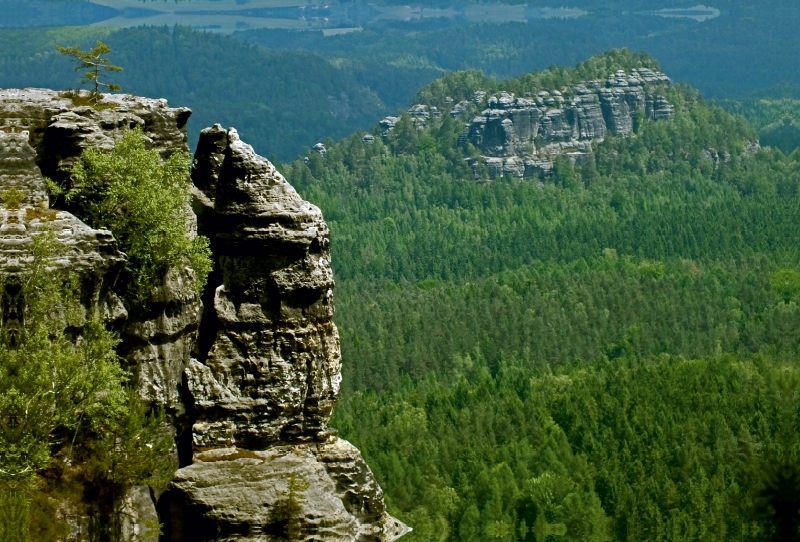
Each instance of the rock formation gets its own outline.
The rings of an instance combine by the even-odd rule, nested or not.
[[[85,94],[28,89],[0,91],[0,192],[15,188],[25,193],[20,208],[0,207],[0,270],[7,275],[21,271],[30,259],[28,248],[39,231],[51,230],[68,250],[58,263],[78,269],[88,277],[85,296],[88,310],[97,310],[121,333],[120,352],[133,375],[136,388],[147,402],[167,408],[180,468],[172,485],[162,495],[140,486],[122,497],[125,540],[143,540],[152,534],[149,524],[156,516],[164,525],[163,541],[304,539],[346,541],[391,541],[408,531],[406,527],[386,513],[381,490],[357,449],[337,436],[327,425],[339,391],[341,362],[338,334],[334,322],[328,229],[318,208],[303,200],[268,161],[239,139],[235,130],[216,126],[202,131],[192,174],[198,229],[210,238],[216,266],[202,299],[194,293],[192,269],[172,269],[155,289],[145,307],[126,307],[113,290],[124,259],[110,231],[91,229],[67,211],[50,209],[43,174],[66,181],[64,171],[88,146],[110,150],[128,127],[140,126],[150,146],[166,157],[178,150],[188,150],[185,127],[190,110],[170,108],[166,101],[105,94],[101,110],[82,105]],[[69,517],[76,541],[95,539],[96,522],[91,518]]]
[[[19,205],[2,205],[0,212],[0,272],[7,277],[13,277],[23,271],[32,260],[31,248],[35,238],[42,233],[53,232],[55,240],[66,249],[55,263],[77,270],[85,277],[84,293],[94,307],[104,309],[106,320],[110,322],[118,319],[125,310],[110,288],[124,261],[124,256],[119,250],[111,232],[92,229],[69,213],[49,208],[45,182],[35,160],[36,153],[29,143],[30,131],[24,130],[17,133],[0,131],[0,194],[12,189],[20,190],[24,198]]]
[[[632,132],[636,115],[641,111],[649,121],[668,119],[674,114],[674,107],[658,91],[660,86],[669,84],[669,79],[662,73],[643,68],[631,70],[630,75],[618,70],[606,80],[590,81],[557,90],[541,90],[535,95],[528,93],[524,98],[505,92],[487,97],[486,91],[476,91],[471,102],[466,100],[456,103],[450,111],[452,117],[464,119],[475,106],[485,108],[466,124],[458,140],[461,146],[469,142],[484,153],[483,162],[492,178],[505,176],[524,177],[535,177],[552,171],[554,156],[566,155],[579,164],[592,150],[592,143],[603,140],[607,134],[624,135]],[[407,110],[420,129],[431,116],[438,114],[437,108],[417,103]],[[399,119],[395,117],[386,117],[381,123],[383,137],[387,138]]]
[[[220,277],[204,328],[217,336],[188,367],[187,376],[197,414],[193,442],[198,449],[237,445],[253,448],[289,439],[314,438],[325,429],[341,383],[338,333],[333,323],[332,276],[329,251],[329,231],[318,208],[303,200],[266,159],[260,157],[231,130],[220,137],[218,125],[201,133],[201,140],[209,137],[224,144],[222,158],[211,171],[194,171],[199,186],[217,185],[204,193],[201,228],[211,236]],[[209,174],[216,182],[200,178]],[[208,231],[208,223],[213,223],[213,231]]]

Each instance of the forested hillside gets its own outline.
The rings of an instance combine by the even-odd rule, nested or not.
[[[720,101],[720,105],[733,114],[742,116],[754,127],[759,131],[759,136],[763,145],[775,147],[786,153],[790,153],[800,145],[800,100],[784,97],[779,92],[778,95],[748,98],[739,101],[729,100]]]
[[[571,65],[609,49],[626,47],[632,50],[645,50],[657,58],[671,77],[690,84],[711,98],[736,98],[782,85],[783,92],[797,96],[800,83],[800,41],[793,39],[800,17],[796,2],[783,0],[768,3],[739,0],[707,3],[720,10],[718,17],[699,22],[689,18],[657,16],[655,12],[663,8],[690,7],[691,3],[667,1],[623,0],[602,3],[592,0],[577,0],[563,5],[584,9],[586,15],[574,18],[530,19],[526,22],[467,23],[457,18],[428,18],[416,21],[381,21],[365,26],[362,31],[326,37],[321,31],[253,30],[236,33],[234,37],[271,48],[316,52],[360,69],[386,74],[386,67],[453,70],[479,69],[490,75],[506,78],[556,65]],[[451,3],[431,0],[419,4],[430,6]],[[538,8],[540,3],[526,2]]]
[[[363,451],[385,489],[392,512],[415,528],[409,540],[551,540],[550,535],[582,540],[765,540],[781,520],[770,515],[781,491],[797,491],[792,478],[800,469],[793,459],[797,418],[795,364],[800,343],[800,254],[796,240],[800,209],[800,151],[755,150],[756,131],[683,85],[667,90],[676,112],[670,120],[640,120],[628,136],[607,136],[582,166],[558,157],[553,173],[535,178],[477,176],[468,163],[476,149],[456,143],[464,124],[447,114],[431,118],[420,131],[405,114],[384,140],[377,127],[367,139],[362,132],[280,168],[304,196],[321,207],[331,227],[344,367],[344,393],[332,422]],[[479,90],[535,93],[615,71],[658,64],[643,56],[619,51],[595,58],[573,70],[555,70],[498,82],[474,72],[452,74],[421,90],[415,102],[452,103]]]
[[[1,30],[0,38],[0,87],[8,88],[36,86],[58,89],[79,88],[78,76],[72,69],[71,61],[55,50],[55,43],[63,46],[79,44],[86,49],[94,46],[97,39],[101,39],[111,47],[110,60],[125,69],[112,77],[128,93],[169,99],[171,104],[189,107],[195,112],[189,120],[190,141],[194,144],[201,129],[217,122],[234,126],[263,154],[289,160],[325,137],[342,137],[357,129],[371,125],[395,107],[388,108],[379,96],[346,70],[340,69],[317,55],[303,52],[270,51],[242,44],[227,37],[180,27],[143,27],[121,30],[97,28],[78,28]],[[401,99],[408,100],[410,93]]]

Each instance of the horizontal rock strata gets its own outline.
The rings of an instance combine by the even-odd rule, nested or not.
[[[336,437],[320,443],[277,445],[263,451],[248,451],[235,448],[221,448],[196,454],[193,465],[180,470],[168,493],[163,498],[161,506],[167,508],[161,516],[169,518],[164,530],[167,539],[174,541],[250,540],[254,541],[295,540],[376,542],[394,539],[407,532],[407,528],[384,512],[382,493],[357,449],[347,442]]]
[[[327,427],[342,379],[338,332],[333,322],[333,278],[330,265],[329,230],[318,208],[303,200],[266,159],[240,140],[235,131],[216,126],[202,132],[193,172],[194,205],[201,231],[211,239],[216,268],[203,299],[196,294],[192,269],[170,269],[142,306],[126,306],[114,290],[124,259],[111,231],[92,229],[65,209],[51,209],[43,174],[68,184],[66,171],[87,147],[110,150],[128,129],[140,126],[149,146],[166,158],[176,151],[188,151],[185,126],[190,110],[169,107],[168,102],[125,95],[103,95],[99,108],[88,107],[88,93],[0,89],[0,194],[10,194],[20,201],[0,205],[0,272],[12,278],[32,262],[31,246],[38,235],[50,232],[64,250],[55,264],[79,270],[85,278],[83,297],[87,311],[97,311],[121,334],[120,352],[143,399],[167,410],[181,466],[174,483],[158,502],[152,489],[140,485],[121,497],[123,540],[152,540],[155,519],[167,525],[166,540],[269,540],[295,528],[310,540],[392,541],[408,528],[386,514],[382,492],[357,450]],[[98,517],[69,517],[75,542],[96,540],[103,528]],[[4,312],[5,325],[13,325],[14,310]],[[76,503],[63,503],[62,510],[77,510]],[[296,504],[286,507],[289,493]]]
[[[386,514],[381,491],[356,448],[335,436],[328,423],[341,383],[341,359],[338,333],[333,322],[333,278],[330,264],[329,231],[319,209],[301,198],[269,161],[257,155],[250,146],[241,141],[236,131],[216,125],[201,132],[193,173],[199,230],[210,237],[216,265],[206,295],[198,352],[185,371],[193,415],[191,464],[182,468],[160,504],[167,525],[166,540],[269,540],[287,536],[286,529],[298,529],[302,540],[390,541],[406,532],[407,528]],[[298,507],[289,517],[281,516],[290,483],[298,486]]]
[[[333,323],[332,278],[329,249],[329,231],[318,208],[303,200],[267,160],[259,156],[231,130],[221,136],[219,126],[203,132],[199,149],[218,150],[204,140],[224,141],[224,152],[207,156],[197,155],[196,185],[206,187],[205,196],[214,206],[202,216],[202,227],[213,221],[213,248],[222,283],[215,285],[209,327],[216,333],[213,342],[189,368],[187,374],[197,414],[194,430],[194,445],[199,448],[236,445],[259,446],[290,438],[312,438],[325,430],[341,381],[338,333]],[[205,165],[214,163],[216,170]]]
[[[6,198],[13,190],[19,193],[21,201],[13,204],[5,203],[0,206],[0,270],[6,277],[20,275],[33,261],[32,247],[36,239],[50,235],[60,248],[54,256],[56,265],[77,270],[83,277],[84,297],[87,301],[89,310],[105,310],[106,319],[111,322],[127,315],[112,289],[113,282],[125,260],[111,232],[91,228],[68,212],[50,209],[44,179],[35,161],[36,153],[29,143],[29,132],[24,130],[17,133],[0,131],[0,196]]]
[[[662,73],[639,67],[628,73],[618,71],[606,80],[589,81],[559,90],[543,91],[521,97],[505,92],[487,97],[484,91],[476,91],[471,101],[464,100],[455,104],[449,114],[454,117],[464,119],[477,107],[483,107],[479,114],[466,123],[458,139],[458,145],[472,144],[486,154],[480,161],[488,170],[490,177],[535,177],[548,174],[552,171],[554,156],[567,155],[574,163],[592,152],[592,143],[602,141],[607,134],[626,135],[633,131],[635,116],[642,111],[648,120],[665,120],[674,115],[674,107],[658,92],[660,87],[669,84],[669,79]],[[439,114],[437,108],[417,103],[408,110],[418,128],[424,127],[431,117]],[[380,122],[383,138],[388,138],[400,117],[387,117]]]

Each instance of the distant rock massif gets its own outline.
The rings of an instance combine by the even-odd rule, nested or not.
[[[643,67],[626,73],[620,70],[603,80],[588,81],[558,90],[543,90],[520,97],[506,92],[491,95],[485,91],[476,91],[471,99],[455,103],[449,113],[453,117],[467,121],[459,138],[459,145],[472,144],[484,154],[480,160],[487,168],[492,178],[507,176],[523,178],[549,174],[552,170],[554,157],[566,155],[579,165],[592,150],[592,143],[604,140],[607,134],[624,135],[632,132],[637,114],[644,112],[645,118],[651,120],[667,119],[674,115],[674,106],[658,91],[671,83],[665,74]],[[430,117],[443,114],[438,108],[427,104],[414,104],[408,111],[418,128],[424,127]],[[383,137],[387,139],[400,117],[387,117],[380,122]],[[480,111],[470,120],[471,112]]]
[[[75,105],[74,95],[39,89],[0,90],[0,191],[15,187],[27,195],[19,209],[0,208],[0,273],[20,273],[30,261],[30,245],[37,232],[51,230],[69,251],[60,264],[74,268],[87,278],[85,304],[121,332],[121,351],[141,396],[151,404],[166,407],[176,440],[177,476],[162,494],[141,486],[124,495],[125,540],[154,540],[153,521],[163,523],[162,541],[285,540],[287,535],[286,507],[300,507],[294,540],[390,542],[408,531],[406,527],[386,513],[382,492],[356,447],[336,437],[328,422],[339,391],[342,363],[334,313],[328,228],[318,208],[303,200],[272,165],[240,140],[235,130],[216,125],[203,131],[195,154],[193,206],[199,232],[209,237],[216,265],[203,296],[194,294],[192,269],[174,270],[164,277],[146,307],[127,307],[113,289],[124,259],[110,231],[92,229],[66,211],[49,208],[43,174],[56,178],[88,147],[111,149],[127,128],[141,126],[150,146],[166,157],[178,150],[188,150],[185,126],[191,110],[169,107],[166,101],[122,95],[104,95],[105,110]],[[97,539],[93,519],[70,513],[76,503],[62,504],[76,542]]]

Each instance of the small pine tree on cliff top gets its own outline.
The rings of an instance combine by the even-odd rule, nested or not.
[[[109,60],[103,56],[111,52],[110,47],[98,40],[96,47],[91,49],[87,52],[82,51],[80,46],[68,47],[63,47],[56,45],[56,49],[60,52],[77,60],[80,64],[75,67],[75,71],[84,71],[82,78],[82,83],[90,83],[94,85],[93,102],[97,105],[100,95],[100,87],[104,87],[111,91],[117,91],[122,88],[117,84],[100,82],[100,76],[102,71],[118,72],[123,71],[121,67],[109,64]]]

